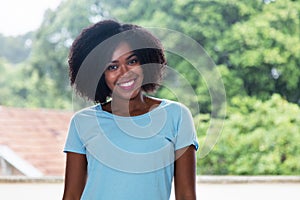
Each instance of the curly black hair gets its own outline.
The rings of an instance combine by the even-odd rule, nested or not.
[[[159,39],[144,28],[131,24],[122,24],[113,20],[103,20],[84,29],[74,41],[70,49],[69,57],[68,61],[69,65],[69,73],[71,85],[73,86],[78,94],[97,103],[105,103],[112,93],[106,84],[104,72],[115,48],[122,42],[128,43],[132,50],[138,58],[141,64],[143,70],[144,78],[142,89],[145,92],[154,92],[159,86],[163,76],[166,61],[163,48]]]

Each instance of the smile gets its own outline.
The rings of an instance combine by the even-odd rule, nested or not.
[[[125,90],[133,89],[135,81],[135,79],[131,79],[133,80],[125,81],[127,82],[117,83],[117,84],[119,87]]]

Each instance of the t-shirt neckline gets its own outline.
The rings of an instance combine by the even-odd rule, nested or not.
[[[107,111],[103,110],[101,104],[97,104],[96,106],[96,110],[101,112],[103,114],[109,117],[114,118],[127,119],[131,119],[136,118],[134,119],[146,117],[155,112],[161,109],[163,105],[167,104],[165,99],[159,99],[161,102],[158,104],[159,105],[150,111],[140,115],[132,116],[124,116],[116,115]]]

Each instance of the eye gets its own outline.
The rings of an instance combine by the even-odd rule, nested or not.
[[[134,65],[139,64],[139,60],[136,58],[132,58],[134,59],[130,59],[128,62],[128,65],[132,65],[130,66]]]
[[[118,66],[116,65],[109,65],[107,68],[108,71],[112,71],[118,69]]]

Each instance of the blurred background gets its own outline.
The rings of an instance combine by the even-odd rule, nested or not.
[[[198,152],[197,175],[263,175],[300,176],[300,5],[300,0],[217,0],[213,1],[203,0],[87,0],[52,0],[47,4],[34,7],[40,2],[16,1],[11,5],[6,1],[1,2],[1,10],[0,50],[0,174],[4,180],[10,182],[13,176],[24,182],[23,177],[56,177],[53,182],[61,182],[64,171],[64,157],[62,150],[71,114],[87,104],[76,98],[69,84],[67,58],[70,45],[83,28],[102,19],[115,19],[122,22],[133,23],[146,27],[168,28],[185,34],[199,43],[211,58],[220,74],[226,90],[226,113],[211,115],[212,108],[210,95],[205,80],[185,58],[167,52],[168,64],[188,80],[196,94],[196,98],[184,97],[186,104],[192,111],[195,120],[200,146],[204,141],[212,118],[224,122],[223,128],[213,149],[203,158]],[[176,100],[176,95],[163,86],[154,96]],[[184,88],[183,83],[176,79],[177,94],[181,94],[180,88]],[[195,102],[200,108],[200,114],[194,106]],[[180,40],[175,40],[173,45],[180,44]]]

